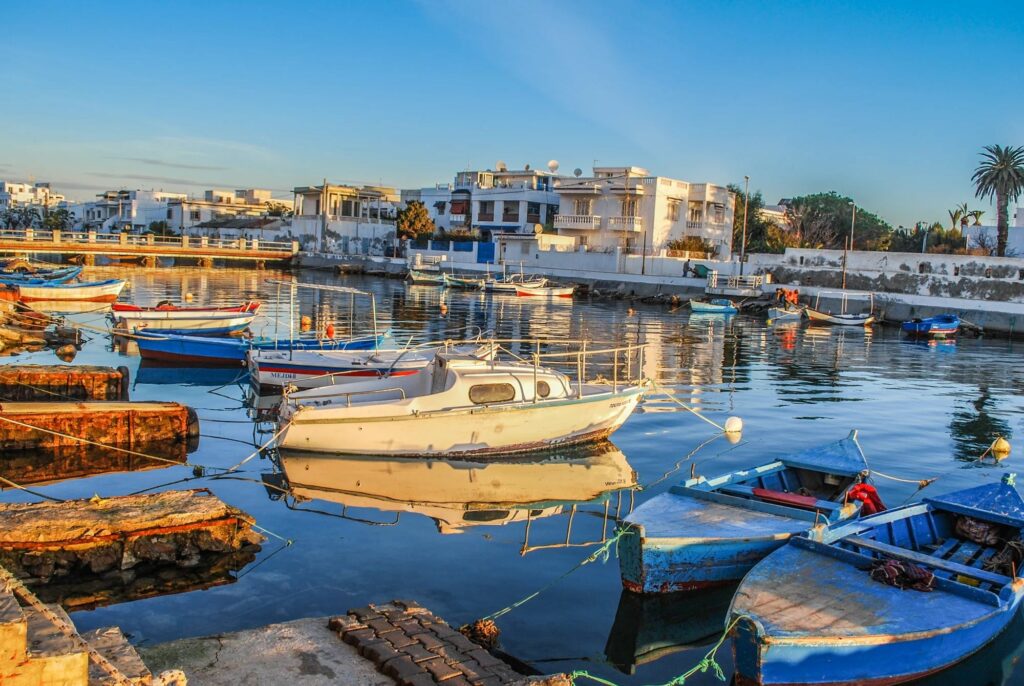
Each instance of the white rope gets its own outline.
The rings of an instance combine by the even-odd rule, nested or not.
[[[654,387],[665,395],[683,409],[693,414],[704,421],[725,433],[726,429],[712,420],[706,417],[698,411],[686,405],[677,399],[672,393],[660,386],[657,382],[652,379],[651,382]]]

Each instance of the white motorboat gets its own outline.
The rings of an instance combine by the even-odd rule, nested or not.
[[[319,452],[368,455],[423,456],[483,455],[521,452],[606,438],[626,421],[646,391],[646,384],[581,383],[559,372],[536,365],[482,359],[469,355],[438,352],[429,364],[409,375],[299,392],[286,397],[280,412],[280,447]]]
[[[299,390],[350,384],[383,377],[396,378],[413,374],[427,366],[439,350],[446,350],[444,345],[423,348],[376,350],[293,350],[253,349],[246,354],[251,382],[261,388],[293,386]],[[493,347],[472,343],[446,348],[468,355],[486,357],[493,352]]]

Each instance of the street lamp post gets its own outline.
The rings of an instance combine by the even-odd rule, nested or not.
[[[856,206],[854,202],[850,201],[849,203],[852,208],[852,214],[850,236],[850,250],[853,251],[854,249],[854,232],[856,216]]]
[[[749,199],[749,176],[745,174],[744,178],[745,182],[744,195],[745,195],[743,225],[742,231],[739,275],[742,276],[744,271],[745,251],[747,235],[747,226]]]
[[[848,250],[853,252],[854,246],[854,231],[856,215],[856,206],[854,202],[850,200],[849,204],[852,208],[851,230],[848,241],[844,239],[843,267],[842,274],[842,289],[845,290],[847,281],[847,272]]]

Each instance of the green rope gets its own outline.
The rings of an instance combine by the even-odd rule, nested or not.
[[[494,620],[521,606],[557,584],[575,571],[599,559],[605,564],[610,558],[612,546],[616,545],[619,539],[634,533],[633,528],[620,528],[615,531],[614,535],[602,544],[589,555],[576,565],[558,577],[539,589],[512,604],[484,617],[480,621]]]
[[[724,670],[715,658],[718,649],[723,645],[738,622],[743,619],[749,619],[748,615],[739,615],[728,624],[717,642],[694,667],[666,682],[656,686],[680,686],[686,683],[687,679],[698,673],[707,673],[710,669],[719,681],[726,681],[726,676]],[[568,678],[574,685],[577,679],[585,678],[607,686],[620,686],[614,682],[595,676],[584,670],[579,670],[569,673]]]

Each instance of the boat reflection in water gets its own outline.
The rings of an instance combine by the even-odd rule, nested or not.
[[[637,667],[650,663],[677,652],[712,644],[721,636],[729,606],[737,585],[731,584],[695,592],[683,592],[663,594],[644,595],[622,590],[614,622],[605,646],[605,658],[615,668],[626,674],[633,675]]]
[[[394,513],[412,512],[433,519],[442,534],[460,533],[467,527],[486,525],[493,526],[548,517],[575,510],[582,503],[603,503],[607,512],[614,494],[619,493],[617,510],[622,508],[622,491],[636,487],[636,474],[621,451],[609,441],[595,445],[526,456],[488,460],[331,456],[320,453],[280,451],[279,462],[283,474],[263,474],[272,498],[284,495],[292,508],[300,510],[302,501],[317,500],[342,504],[342,517],[358,519],[348,513],[348,508],[365,508]]]

